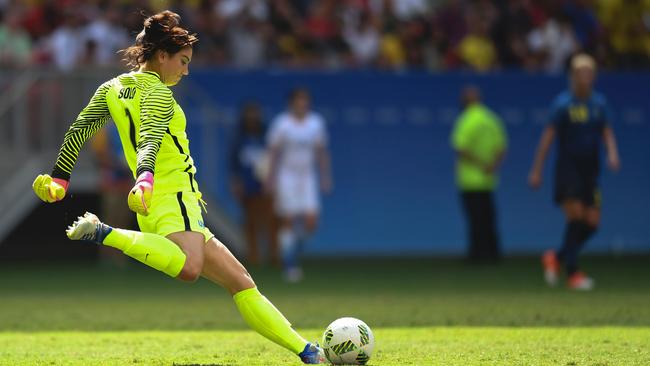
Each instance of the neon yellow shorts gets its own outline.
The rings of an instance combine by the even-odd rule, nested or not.
[[[154,192],[151,203],[153,203],[148,216],[137,215],[137,220],[141,231],[166,236],[172,233],[188,231],[203,233],[206,242],[214,236],[205,225],[202,216],[201,207],[198,194],[194,192],[187,192],[167,193],[157,194]]]

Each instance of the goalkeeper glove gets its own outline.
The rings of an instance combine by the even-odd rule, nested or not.
[[[44,202],[51,203],[61,201],[65,196],[69,183],[66,179],[54,178],[47,174],[43,174],[37,176],[32,185],[35,194]]]
[[[148,216],[151,205],[151,201],[153,190],[154,178],[152,173],[147,171],[140,174],[134,186],[131,190],[128,196],[128,205],[130,209],[140,215]]]

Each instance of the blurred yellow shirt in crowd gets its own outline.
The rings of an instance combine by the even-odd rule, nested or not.
[[[382,57],[389,66],[403,66],[406,62],[406,52],[398,36],[394,34],[388,33],[383,36],[381,40],[380,47],[380,53]]]
[[[626,54],[633,53],[640,54],[645,53],[650,57],[650,33],[645,22],[645,17],[650,17],[650,0],[599,0],[597,5],[598,13],[598,17],[602,22],[607,31],[612,48],[619,53]]]
[[[459,53],[462,60],[474,69],[478,71],[487,71],[493,68],[497,57],[496,50],[492,41],[486,37],[470,34],[464,38],[459,45]]]

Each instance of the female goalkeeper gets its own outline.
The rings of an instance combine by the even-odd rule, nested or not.
[[[202,276],[220,285],[230,292],[242,316],[255,331],[298,355],[304,363],[314,364],[323,362],[322,350],[315,344],[309,343],[294,331],[286,319],[259,291],[247,270],[204,225],[201,212],[201,195],[195,178],[196,168],[189,152],[185,116],[181,107],[177,104],[169,87],[177,84],[184,75],[189,75],[188,66],[192,58],[192,47],[198,38],[179,26],[180,17],[173,12],[164,11],[145,19],[143,29],[136,37],[135,44],[124,50],[125,59],[135,71],[120,75],[102,84],[67,132],[51,175],[39,175],[32,185],[39,199],[49,203],[63,200],[68,187],[71,173],[82,145],[111,118],[117,125],[125,156],[137,182],[128,195],[128,206],[136,213],[141,232],[113,228],[103,223],[93,214],[87,213],[67,229],[67,236],[73,240],[87,240],[119,249],[125,254],[170,276],[191,282]]]

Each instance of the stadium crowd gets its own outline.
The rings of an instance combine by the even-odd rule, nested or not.
[[[386,69],[414,68],[435,71],[470,69],[482,72],[503,69],[556,72],[564,70],[568,57],[582,50],[595,55],[599,64],[611,69],[647,68],[650,64],[650,0],[148,0],[92,1],[70,0],[0,0],[0,64],[4,67],[22,67],[26,65],[54,65],[63,71],[90,65],[115,65],[120,58],[116,51],[126,46],[142,25],[141,11],[148,15],[166,7],[180,14],[186,26],[200,35],[194,64],[244,68],[278,66],[296,68],[348,68],[371,67]]]

